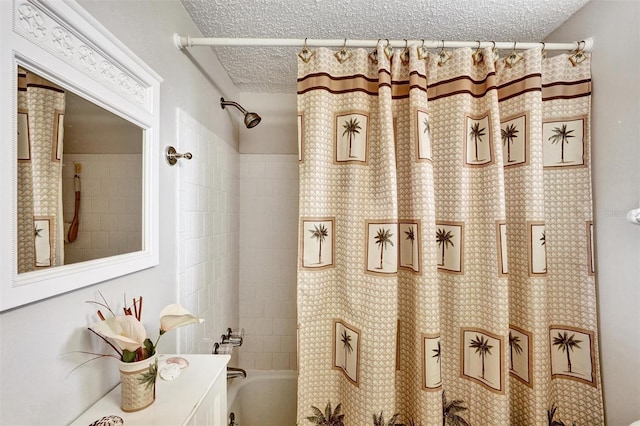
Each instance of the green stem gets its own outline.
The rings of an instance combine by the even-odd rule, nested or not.
[[[154,352],[155,354],[156,350],[158,344],[161,337],[164,333],[161,331],[160,331],[157,339],[153,347]],[[149,354],[152,355],[154,354]]]

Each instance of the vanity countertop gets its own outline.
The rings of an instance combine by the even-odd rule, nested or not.
[[[185,358],[189,363],[189,367],[181,371],[180,375],[173,380],[167,381],[158,377],[156,385],[156,399],[152,405],[142,410],[131,413],[123,412],[120,407],[121,398],[120,385],[117,386],[74,421],[70,426],[86,426],[103,417],[113,415],[121,417],[124,421],[124,426],[140,425],[171,426],[195,424],[194,417],[205,401],[206,407],[202,407],[204,411],[214,409],[223,410],[222,418],[226,418],[226,366],[230,359],[230,355],[172,355],[162,354],[158,356],[160,368],[165,364],[164,360],[175,356]]]

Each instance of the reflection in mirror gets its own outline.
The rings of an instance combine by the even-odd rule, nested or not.
[[[143,131],[139,127],[22,67],[18,67],[18,85],[17,104],[18,108],[17,251],[18,273],[108,257],[142,250],[142,209]]]

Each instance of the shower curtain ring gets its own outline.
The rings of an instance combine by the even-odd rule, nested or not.
[[[499,55],[498,51],[496,47],[496,42],[492,40],[491,42],[492,44],[492,56],[493,62],[495,62],[499,59]]]
[[[309,49],[307,43],[307,38],[305,38],[304,41],[303,47],[299,53],[297,54],[304,63],[308,63],[315,54],[315,52]]]
[[[514,41],[512,52],[505,58],[505,65],[510,68],[516,65],[523,57],[522,55],[517,53],[516,50],[517,42]]]
[[[343,63],[352,57],[352,53],[346,49],[347,38],[345,38],[344,41],[343,46],[341,50],[336,52],[334,55],[341,65]]]
[[[578,65],[584,61],[587,57],[587,56],[584,52],[582,47],[580,46],[586,46],[586,42],[584,40],[580,40],[582,41],[577,42],[577,48],[568,58],[574,67]]]
[[[390,40],[386,38],[387,44],[384,49],[385,54],[386,58],[390,60],[393,53],[393,49],[390,44]]]
[[[416,50],[418,50],[418,56],[419,60],[423,60],[427,58],[428,53],[426,48],[425,47],[425,39],[422,39],[422,44],[420,48]]]
[[[405,47],[402,52],[400,56],[401,61],[403,65],[408,65],[410,61],[410,57],[408,45],[408,41],[407,39],[403,39],[405,42]]]
[[[477,41],[478,45],[475,51],[472,55],[474,65],[477,65],[483,62],[484,58],[483,52],[480,50],[481,43],[479,40]]]
[[[442,66],[451,58],[451,54],[448,52],[444,50],[445,44],[444,40],[442,40],[442,46],[440,51],[438,54],[438,66]]]
[[[373,51],[370,52],[368,56],[369,61],[373,64],[375,65],[378,64],[378,48],[382,39],[378,39],[376,46]]]

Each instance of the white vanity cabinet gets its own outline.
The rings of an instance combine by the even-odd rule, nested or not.
[[[156,385],[156,399],[152,405],[138,412],[128,413],[122,411],[120,407],[121,398],[120,385],[116,387],[74,421],[70,426],[86,426],[103,417],[113,415],[121,417],[124,421],[124,426],[141,426],[145,425],[162,426],[176,426],[180,425],[199,426],[207,425],[214,426],[227,426],[226,368],[230,355],[167,355],[161,354],[159,358],[159,369],[166,363],[163,361],[173,356],[179,356],[189,361],[189,366],[174,380],[166,381],[158,377]]]

